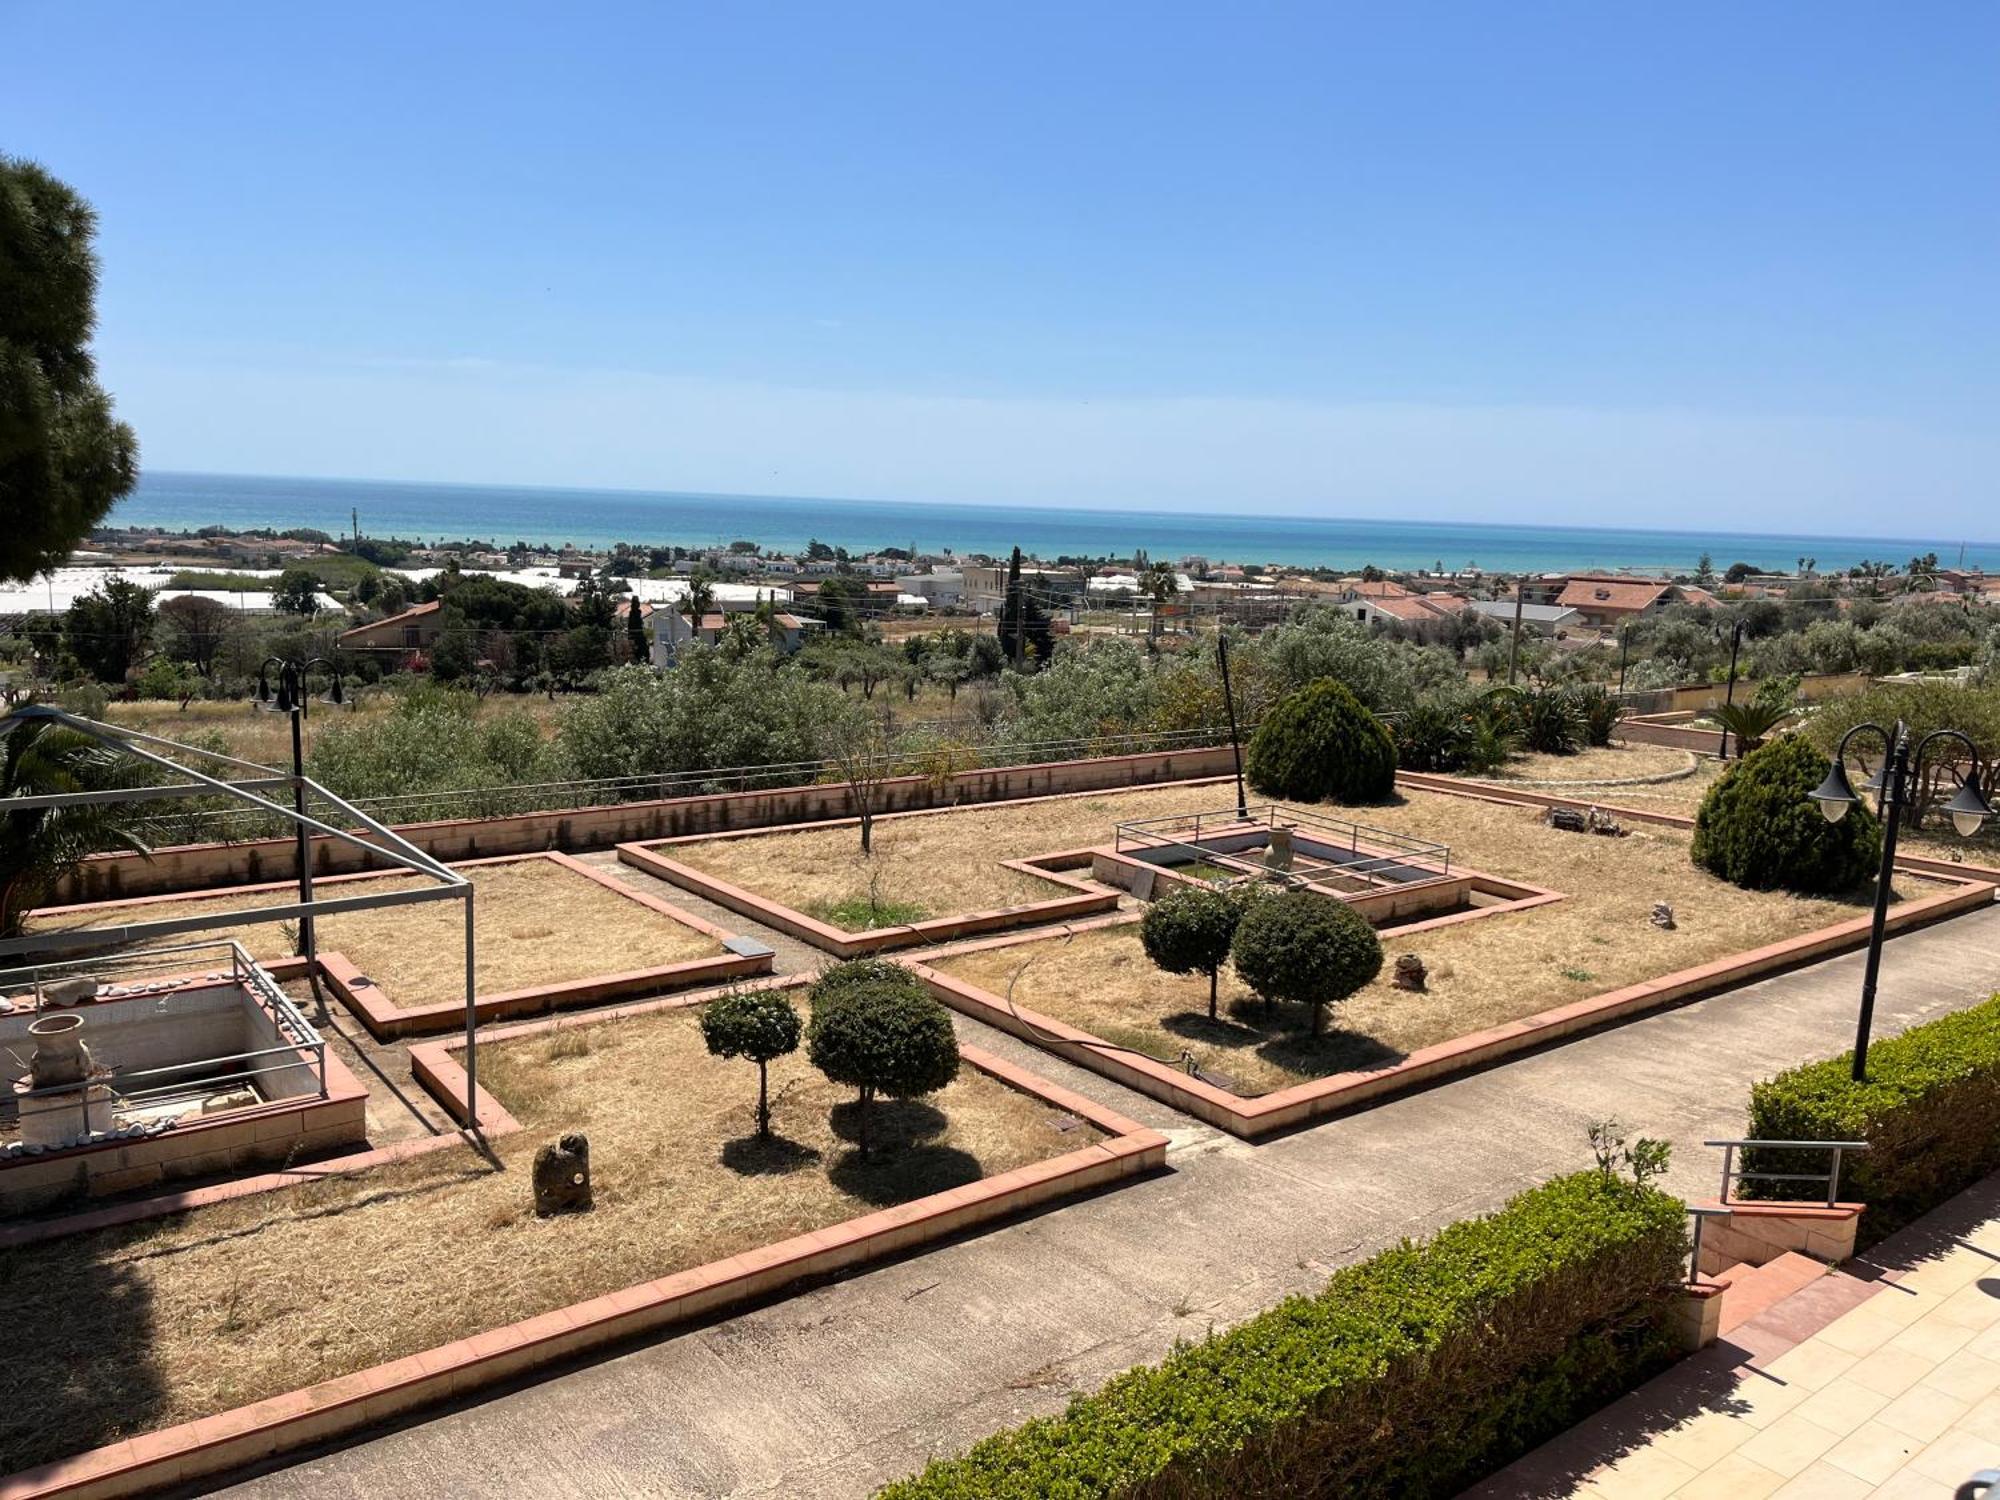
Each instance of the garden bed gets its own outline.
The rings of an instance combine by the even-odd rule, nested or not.
[[[473,884],[476,940],[475,981],[482,1021],[660,992],[770,971],[770,955],[730,951],[728,933],[564,854],[549,853],[461,863]],[[330,986],[378,1036],[434,1032],[463,1025],[464,914],[458,901],[438,901],[335,914],[316,919],[316,945]],[[29,924],[37,931],[240,911],[296,898],[296,884],[276,883],[222,891],[44,909]],[[282,964],[297,948],[291,924],[262,923],[227,930],[258,960]],[[315,881],[317,897],[436,884],[421,876],[355,875]]]
[[[752,1132],[755,1068],[707,1055],[695,1011],[705,996],[661,1001],[596,1018],[504,1028],[481,1040],[481,1074],[507,1130],[493,1141],[494,1165],[469,1150],[442,1151],[363,1173],[217,1203],[195,1212],[13,1248],[0,1265],[0,1298],[13,1308],[9,1360],[0,1370],[0,1448],[14,1468],[97,1447],[83,1467],[116,1472],[261,1430],[247,1457],[274,1448],[267,1434],[292,1425],[295,1442],[324,1434],[330,1410],[351,1400],[344,1426],[377,1419],[392,1388],[413,1404],[526,1366],[919,1242],[1028,1204],[1157,1164],[1162,1139],[972,1048],[957,1082],[924,1102],[878,1106],[875,1159],[862,1161],[852,1145],[851,1091],[830,1085],[797,1054],[771,1065],[777,1140],[760,1144]],[[532,1213],[529,1164],[538,1146],[578,1129],[589,1136],[597,1206],[588,1214],[539,1219]],[[446,1047],[413,1048],[420,1078],[448,1101],[458,1081]],[[11,1493],[51,1493],[79,1473],[68,1468],[27,1477]],[[189,1425],[126,1450],[122,1440],[179,1423]]]
[[[1512,804],[1491,788],[1471,797],[1411,789],[1398,805],[1370,808],[1368,821],[1397,833],[1452,843],[1453,860],[1566,893],[1560,902],[1383,934],[1389,956],[1414,952],[1430,971],[1425,993],[1394,989],[1390,970],[1335,1010],[1326,1036],[1305,1036],[1303,1015],[1265,1009],[1223,970],[1224,1018],[1206,1020],[1207,979],[1165,975],[1143,957],[1134,918],[1123,917],[1058,934],[1022,934],[950,946],[924,957],[925,974],[945,1001],[1237,1132],[1255,1135],[1584,1026],[1713,990],[1863,941],[1868,918],[1865,905],[1741,890],[1693,866],[1684,830],[1636,823],[1622,839],[1547,827],[1543,807]],[[1900,927],[1990,902],[1992,885],[1904,873],[1892,920]],[[1650,920],[1656,900],[1672,904],[1677,926],[1665,931]]]
[[[875,819],[872,858],[862,857],[854,819],[777,829],[619,845],[621,860],[843,957],[887,948],[945,941],[967,934],[1110,911],[1117,893],[1093,882],[1029,862],[1050,849],[1100,842],[1119,821],[1199,811],[1228,800],[1227,784],[1210,780],[1129,792],[1071,794],[966,808],[899,814]]]

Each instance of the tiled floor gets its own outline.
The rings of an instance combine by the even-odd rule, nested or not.
[[[1778,1307],[1605,1412],[1602,1418],[1552,1442],[1476,1492],[1484,1499],[1571,1496],[1600,1500],[1790,1497],[1950,1497],[1979,1470],[2000,1467],[2000,1178],[1991,1179],[1872,1251],[1856,1269],[1866,1286],[1837,1275]],[[1853,1305],[1813,1332],[1798,1336],[1830,1295]]]

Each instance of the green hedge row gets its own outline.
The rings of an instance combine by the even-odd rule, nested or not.
[[[1872,1244],[2000,1167],[2000,994],[1983,1003],[1870,1044],[1868,1081],[1857,1084],[1851,1078],[1852,1052],[1792,1069],[1753,1087],[1749,1131],[1752,1139],[1867,1140],[1871,1149],[1845,1159],[1840,1197],[1868,1204],[1861,1235]],[[1802,1152],[1746,1152],[1745,1168],[1770,1171],[1821,1171],[1824,1152],[1807,1163]],[[1774,1198],[1814,1197],[1811,1185],[1749,1183],[1744,1192]]]
[[[1634,1385],[1673,1356],[1665,1318],[1685,1266],[1685,1214],[1677,1198],[1592,1171],[1554,1180],[1517,1197],[1493,1216],[1451,1225],[1426,1243],[1409,1242],[1335,1274],[1321,1293],[1291,1299],[1201,1344],[1184,1345],[1159,1366],[1131,1370],[1053,1417],[996,1436],[883,1491],[884,1500],[1208,1496],[1422,1497],[1451,1495]]]

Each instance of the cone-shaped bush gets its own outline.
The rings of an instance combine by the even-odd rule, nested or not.
[[[1297,801],[1369,802],[1382,799],[1393,791],[1396,762],[1395,744],[1385,727],[1338,681],[1323,678],[1284,698],[1266,713],[1247,749],[1246,772],[1250,784],[1261,794]]]
[[[1828,823],[1811,795],[1830,771],[1830,760],[1800,736],[1782,736],[1734,762],[1705,796],[1698,811],[1691,852],[1695,864],[1741,887],[1758,890],[1782,889],[1803,895],[1845,894],[1865,882],[1877,868],[1881,851],[1881,824],[1866,807],[1855,806],[1840,823]]]

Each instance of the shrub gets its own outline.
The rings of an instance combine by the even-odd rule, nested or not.
[[[1265,715],[1249,744],[1245,770],[1251,785],[1263,794],[1303,801],[1365,802],[1384,798],[1394,789],[1395,747],[1386,729],[1343,684],[1329,679],[1316,682],[1284,698]]]
[[[1600,684],[1591,684],[1574,689],[1574,699],[1582,717],[1586,743],[1594,748],[1608,746],[1624,710],[1617,696]]]
[[[1575,693],[1567,688],[1544,685],[1521,692],[1514,698],[1513,711],[1523,745],[1528,751],[1556,755],[1569,755],[1577,752],[1587,740],[1588,726],[1586,715]]]
[[[1830,769],[1830,761],[1803,738],[1791,736],[1772,741],[1732,764],[1702,798],[1690,852],[1695,863],[1724,879],[1751,890],[1784,889],[1807,896],[1847,892],[1866,880],[1880,859],[1879,821],[1864,807],[1854,807],[1840,823],[1828,823],[1811,796]]]
[[[743,1057],[756,1063],[758,1071],[757,1135],[770,1136],[770,1111],[768,1099],[768,1062],[798,1049],[802,1021],[787,996],[772,990],[743,990],[731,992],[701,1008],[700,1024],[708,1052],[724,1059]]]
[[[808,1043],[811,1062],[832,1081],[856,1087],[860,1095],[860,1152],[869,1154],[869,1120],[877,1092],[896,1098],[914,1098],[943,1088],[955,1079],[961,1060],[949,1014],[914,974],[878,959],[834,966],[813,987]]]
[[[1426,1243],[1406,1242],[1335,1274],[1320,1294],[1292,1298],[1221,1335],[1181,1347],[1160,1365],[1128,1371],[1055,1418],[1034,1420],[882,1491],[883,1500],[1019,1500],[1047,1496],[1184,1496],[1303,1495],[1410,1500],[1452,1495],[1640,1382],[1673,1356],[1666,1320],[1685,1257],[1684,1208],[1668,1194],[1586,1170],[1528,1190],[1490,1217],[1452,1224]]]
[[[1467,715],[1460,705],[1447,700],[1431,699],[1417,705],[1402,715],[1393,728],[1399,766],[1415,771],[1446,773],[1462,769],[1465,765],[1471,728]]]
[[[1316,1035],[1323,1029],[1325,1006],[1343,1000],[1376,978],[1384,959],[1379,938],[1365,919],[1345,902],[1307,891],[1296,891],[1250,904],[1237,927],[1230,953],[1238,975],[1264,1000],[1301,1003],[1311,1008],[1311,1029]]]
[[[1148,957],[1161,969],[1172,974],[1206,973],[1210,980],[1209,1017],[1217,1017],[1218,969],[1227,959],[1244,906],[1231,892],[1211,888],[1182,886],[1166,892],[1150,904],[1141,924],[1141,943]]]
[[[1990,1000],[1870,1045],[1868,1079],[1860,1084],[1851,1079],[1852,1053],[1803,1065],[1753,1086],[1748,1136],[1754,1139],[1813,1140],[1867,1140],[1870,1150],[1843,1159],[1842,1197],[1868,1204],[1863,1232],[1872,1244],[2000,1167],[2000,994]],[[1815,1172],[1825,1169],[1825,1153],[1769,1152],[1746,1153],[1745,1168],[1758,1171]],[[1771,1197],[1813,1197],[1813,1184],[1751,1183],[1744,1190]]]

